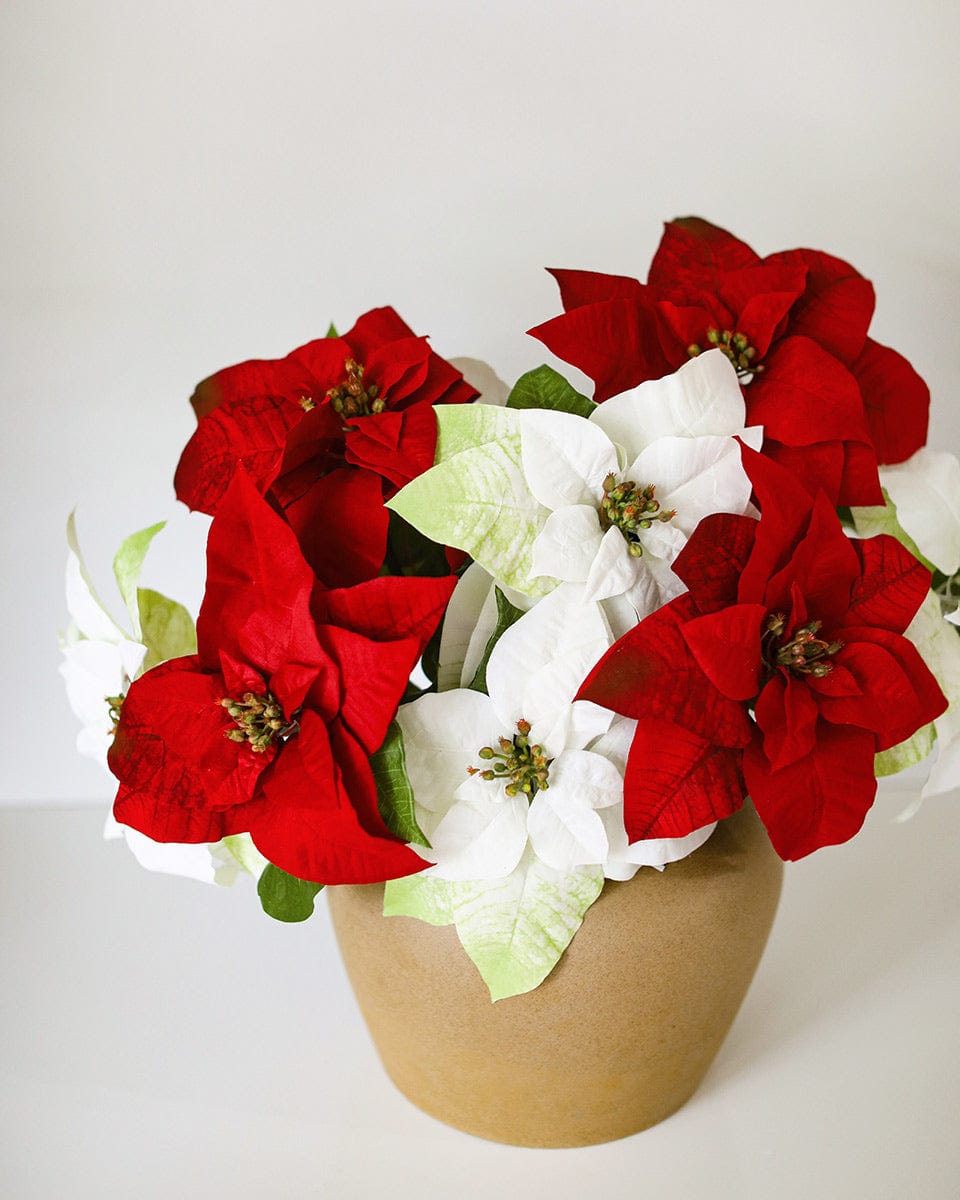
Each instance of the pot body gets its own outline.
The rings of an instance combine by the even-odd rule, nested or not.
[[[733,1022],[760,959],[778,903],[784,869],[750,804],[720,824],[705,846],[661,872],[644,867],[629,883],[608,882],[553,972],[533,992],[492,1003],[482,979],[460,945],[454,926],[434,927],[408,917],[382,917],[383,884],[327,888],[334,925],[349,977],[383,1065],[399,1090],[424,1111],[454,1127],[494,1141],[534,1147],[573,1147],[613,1140],[643,1129],[669,1116],[695,1092]]]

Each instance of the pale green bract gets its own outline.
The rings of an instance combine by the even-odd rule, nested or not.
[[[402,489],[387,505],[436,543],[454,546],[466,551],[500,581],[531,595],[543,595],[553,590],[558,581],[544,577],[532,579],[532,546],[546,519],[548,511],[532,496],[523,473],[519,416],[515,411],[490,405],[437,405],[438,441],[435,466]]]
[[[461,943],[482,976],[494,1001],[527,992],[538,986],[552,970],[582,923],[584,914],[603,889],[603,869],[594,865],[565,872],[555,871],[538,859],[529,848],[517,868],[503,880],[451,882],[419,875],[389,881],[385,887],[384,915],[407,915],[435,925],[455,924]]]

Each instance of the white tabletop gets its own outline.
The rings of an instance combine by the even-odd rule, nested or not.
[[[339,962],[325,906],[305,925],[285,926],[265,918],[247,881],[229,890],[143,872],[121,844],[100,841],[101,813],[90,809],[0,811],[0,953],[5,983],[0,1000],[0,1195],[11,1200],[97,1198],[427,1197],[632,1197],[788,1200],[950,1200],[960,1194],[960,1021],[960,871],[960,804],[955,798],[929,803],[911,823],[893,824],[904,797],[889,792],[878,802],[863,833],[851,843],[788,866],[783,901],[765,958],[734,1028],[699,1092],[683,1110],[657,1127],[612,1145],[565,1151],[518,1150],[473,1139],[425,1117],[394,1090],[375,1057]]]

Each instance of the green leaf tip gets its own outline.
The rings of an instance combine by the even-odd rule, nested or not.
[[[595,403],[575,389],[559,372],[545,364],[526,373],[518,379],[508,398],[507,407],[514,409],[549,409],[573,414],[588,418],[597,407]]]
[[[505,631],[524,615],[523,610],[516,607],[509,601],[499,587],[495,587],[495,596],[497,608],[497,623],[486,644],[479,664],[473,678],[468,686],[473,690],[487,694],[486,671],[491,653]]]
[[[379,812],[390,832],[403,841],[428,847],[429,843],[416,821],[414,794],[405,768],[405,753],[402,733],[399,723],[395,720],[390,723],[383,745],[369,758],[377,790]]]
[[[296,878],[272,864],[268,864],[261,875],[257,885],[257,890],[264,912],[275,919],[289,923],[303,922],[313,914],[315,898],[324,885]]]

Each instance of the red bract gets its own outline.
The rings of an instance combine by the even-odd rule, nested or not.
[[[455,580],[380,578],[343,590],[325,590],[304,560],[292,531],[268,505],[241,469],[230,484],[211,527],[208,545],[208,584],[198,623],[198,654],[165,663],[135,680],[126,696],[108,761],[120,784],[114,810],[118,820],[159,841],[203,842],[246,831],[269,861],[297,877],[325,883],[371,882],[421,871],[423,860],[391,836],[380,815],[369,757],[382,744],[412,670],[449,599]]]
[[[629,278],[574,271],[555,271],[565,314],[530,331],[559,356],[585,371],[595,382],[598,401],[674,371],[692,355],[719,344],[741,374],[749,424],[765,426],[764,452],[796,474],[812,496],[822,489],[838,505],[882,504],[876,464],[903,462],[926,442],[929,390],[904,357],[866,337],[874,306],[873,286],[848,264],[823,252],[801,249],[759,257],[750,247],[723,230],[695,217],[668,223],[645,285]]]
[[[437,434],[432,404],[469,402],[477,395],[457,370],[430,349],[426,339],[416,336],[390,307],[365,313],[345,336],[316,339],[280,360],[249,361],[221,371],[199,384],[191,400],[200,423],[183,452],[175,477],[176,495],[193,509],[215,514],[239,465],[297,532],[307,561],[327,586],[342,586],[376,577],[385,559],[388,517],[382,500],[433,464]]]
[[[902,635],[930,588],[930,573],[895,540],[885,535],[858,542],[847,538],[826,495],[813,501],[790,474],[766,458],[744,448],[744,461],[761,507],[760,520],[720,513],[703,519],[673,567],[690,591],[648,617],[613,646],[587,679],[578,695],[640,721],[624,778],[626,822],[631,839],[680,836],[736,810],[748,790],[778,852],[784,858],[797,859],[822,846],[845,841],[858,831],[875,795],[874,755],[904,740],[944,711],[947,702],[913,644]]]

